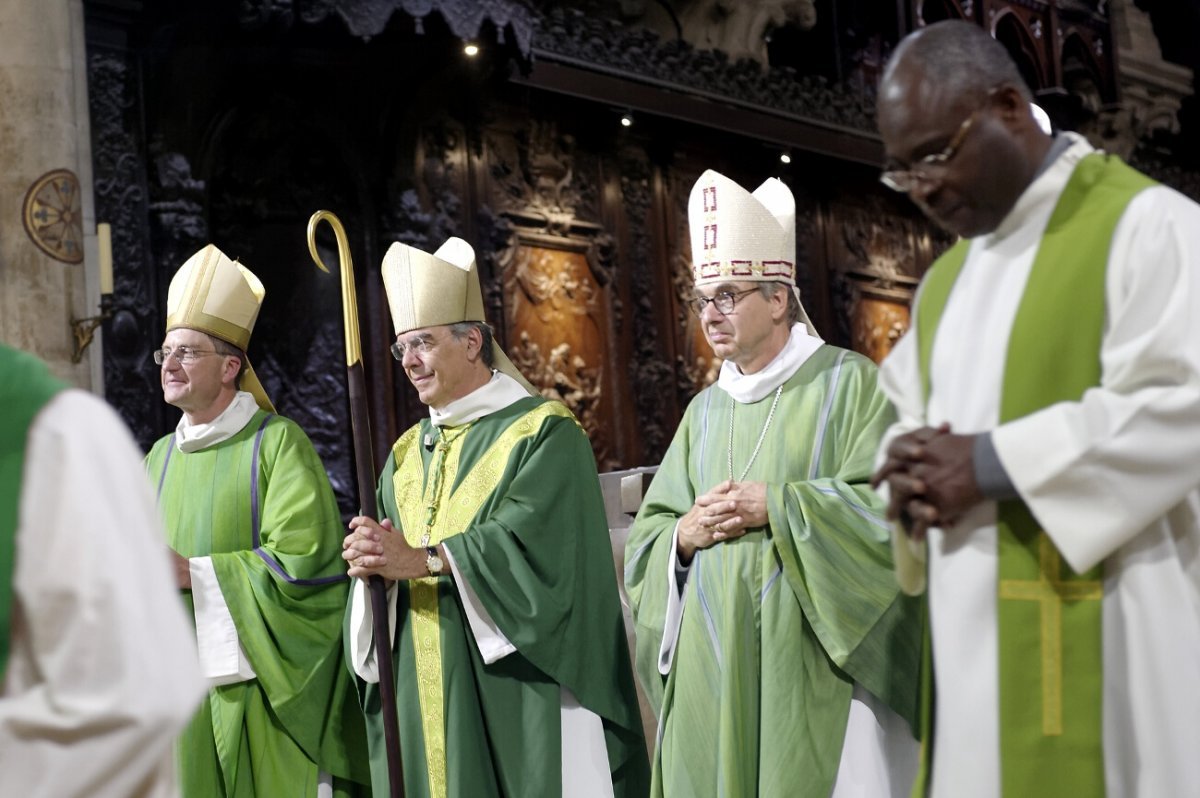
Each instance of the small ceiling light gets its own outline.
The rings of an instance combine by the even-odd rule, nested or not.
[[[467,43],[463,48],[464,54],[468,57],[476,57],[480,51],[479,46],[473,43]]]
[[[624,127],[630,127],[633,125],[634,121],[632,114],[626,113],[621,116],[620,120],[620,124]]]
[[[789,151],[784,151],[780,153],[779,159],[781,163],[786,164],[790,164],[792,160]]]

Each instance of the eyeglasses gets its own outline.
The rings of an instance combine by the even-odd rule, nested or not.
[[[402,361],[408,351],[418,355],[425,355],[431,352],[441,342],[426,334],[420,336],[413,338],[406,342],[398,341],[390,345],[391,355],[398,361]]]
[[[166,347],[153,351],[152,356],[155,363],[160,366],[170,357],[174,357],[181,364],[188,364],[201,357],[212,355],[223,354],[212,350],[198,350],[188,346],[181,346],[173,348]]]
[[[880,176],[880,182],[892,190],[902,193],[908,193],[922,183],[932,182],[940,178],[946,166],[955,156],[961,147],[978,114],[980,109],[976,109],[964,120],[943,151],[923,157],[907,170],[894,169],[884,170]]]
[[[718,312],[724,315],[731,314],[740,298],[760,289],[756,287],[740,291],[722,291],[711,297],[695,296],[689,301],[689,305],[697,316],[702,315],[709,302],[713,304]]]

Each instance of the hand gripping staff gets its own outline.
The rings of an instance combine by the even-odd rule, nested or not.
[[[315,237],[316,229],[322,220],[328,222],[337,240],[342,292],[348,389],[351,413],[352,435],[357,474],[360,514],[378,519],[375,495],[376,478],[373,460],[364,369],[361,354],[361,344],[352,260],[344,227],[336,215],[325,209],[311,215],[307,229],[307,237],[310,255],[319,269],[329,273],[318,252]],[[370,576],[368,583],[373,619],[373,635],[379,670],[379,687],[384,727],[391,798],[404,798],[403,774],[395,692],[395,681],[385,584],[381,576]]]

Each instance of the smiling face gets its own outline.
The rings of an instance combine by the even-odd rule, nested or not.
[[[925,158],[943,153],[951,143],[957,144],[951,157],[925,170],[927,178],[917,182],[907,194],[930,219],[949,232],[967,238],[989,233],[998,227],[1034,176],[1046,146],[1036,146],[1029,127],[1034,124],[1027,101],[1015,87],[1001,85],[990,92],[956,91],[911,60],[902,60],[887,74],[880,90],[877,119],[890,169],[908,170]]]
[[[712,298],[722,293],[738,294],[744,291],[729,314],[721,313],[713,302],[708,302],[699,315],[703,331],[710,346],[716,356],[734,363],[745,374],[757,372],[770,363],[786,343],[791,330],[787,322],[787,288],[776,291],[769,299],[758,290],[758,284],[747,282],[728,282],[694,288],[694,294],[698,297]]]
[[[175,351],[180,347],[188,347],[199,356],[187,363],[181,363],[174,354],[166,358],[161,365],[160,378],[165,402],[183,410],[190,424],[209,422],[229,405],[237,391],[236,382],[241,360],[238,356],[217,353],[212,339],[205,333],[186,328],[177,328],[167,332],[161,347]]]
[[[483,362],[481,355],[482,335],[473,328],[461,337],[455,337],[449,324],[412,330],[397,336],[396,341],[403,349],[401,363],[408,378],[415,388],[422,403],[435,409],[442,409],[450,402],[463,397],[480,387],[490,379],[491,371]]]

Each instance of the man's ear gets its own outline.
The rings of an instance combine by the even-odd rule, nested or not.
[[[777,322],[786,318],[788,311],[788,295],[791,290],[786,284],[781,284],[778,289],[769,299],[771,317],[773,322]]]
[[[468,353],[469,359],[473,362],[480,359],[483,341],[483,336],[477,327],[472,326],[468,332]]]
[[[1023,125],[1032,119],[1032,113],[1029,107],[1029,101],[1024,97],[1016,86],[1005,84],[994,89],[989,100],[997,110],[1000,117],[1007,125]]]
[[[222,382],[236,387],[237,379],[241,366],[241,357],[237,355],[228,355],[226,360],[224,369],[222,373]]]

